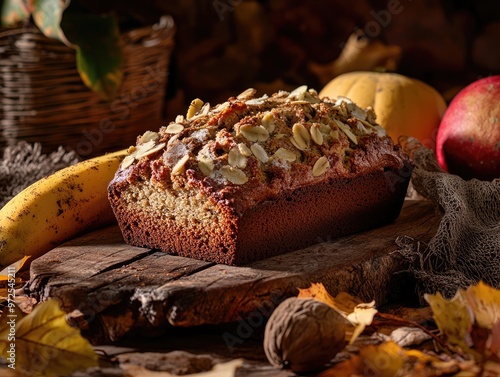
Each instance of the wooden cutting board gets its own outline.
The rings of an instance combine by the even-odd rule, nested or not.
[[[31,263],[29,291],[40,300],[57,298],[86,335],[93,343],[113,342],[130,335],[160,335],[176,326],[192,326],[227,323],[240,323],[241,330],[259,326],[278,304],[286,298],[297,294],[297,288],[306,288],[313,282],[322,282],[332,295],[346,291],[366,301],[376,300],[378,305],[385,304],[399,287],[401,274],[396,274],[407,269],[407,262],[397,253],[392,253],[398,249],[395,241],[398,236],[407,236],[427,243],[435,233],[441,217],[433,205],[426,201],[406,201],[399,218],[393,224],[336,240],[323,240],[314,246],[240,267],[222,265],[169,255],[158,251],[126,245],[117,226],[112,226],[81,236],[52,250]]]

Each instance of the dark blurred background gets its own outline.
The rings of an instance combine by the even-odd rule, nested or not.
[[[136,18],[153,23],[160,14],[172,14],[177,27],[175,51],[170,69],[168,97],[171,107],[166,111],[175,113],[196,96],[213,103],[221,101],[250,86],[269,92],[278,89],[291,88],[304,83],[319,90],[327,76],[319,78],[310,65],[325,65],[337,59],[348,37],[357,30],[364,31],[371,41],[380,41],[385,45],[401,47],[401,55],[395,70],[400,73],[423,80],[436,88],[448,99],[461,87],[481,77],[500,73],[500,1],[444,0],[393,0],[389,1],[373,0],[342,1],[338,0],[293,1],[277,0],[262,1],[248,0],[172,0],[168,1],[152,0],[130,3],[115,0],[104,2],[88,0],[92,7],[103,10],[103,6],[124,14],[133,10]]]
[[[75,149],[84,158],[129,145],[147,129],[155,129],[185,112],[191,100],[197,97],[214,105],[250,87],[256,88],[260,94],[292,89],[304,84],[319,91],[333,78],[345,72],[364,70],[386,70],[417,78],[433,86],[449,101],[461,88],[482,77],[500,74],[500,0],[396,0],[316,1],[290,0],[141,0],[72,0],[68,9],[99,14],[111,13],[117,16],[125,47],[125,78],[118,95],[111,101],[104,101],[85,87],[76,71],[74,50],[36,33],[29,34],[29,25],[23,24],[16,29],[0,29],[0,149],[19,140],[42,143],[45,152],[63,145]],[[170,17],[168,33],[156,25],[164,14]],[[151,79],[157,80],[150,85],[144,85]],[[65,69],[60,68],[65,57]]]

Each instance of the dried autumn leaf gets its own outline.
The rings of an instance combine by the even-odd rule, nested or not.
[[[49,300],[36,306],[32,313],[16,321],[15,332],[15,340],[8,340],[10,327],[0,332],[0,355],[7,359],[10,350],[11,344],[15,344],[15,355],[16,369],[27,375],[34,375],[44,377],[52,377],[68,375],[77,370],[98,365],[98,358],[89,342],[81,336],[79,330],[68,325],[65,312],[61,310],[56,300]]]
[[[482,363],[498,355],[498,347],[495,336],[499,332],[496,327],[500,320],[500,291],[481,282],[474,286],[470,286],[465,290],[458,290],[454,298],[446,301],[440,294],[425,296],[433,311],[434,318],[439,329],[449,343],[456,345],[466,352],[472,354],[477,362]]]
[[[494,324],[500,321],[500,291],[488,285],[481,281],[477,285],[468,287],[466,291],[460,291],[460,293],[467,305],[473,313],[476,324],[482,328],[491,329],[493,328]]]
[[[234,377],[237,369],[242,366],[244,360],[240,359],[235,359],[228,362],[223,363],[215,365],[210,371],[203,372],[185,375],[183,376],[190,377]],[[129,364],[120,366],[126,373],[126,377],[173,377],[178,376],[168,372],[164,372],[152,371],[138,365],[133,365]]]
[[[297,297],[300,298],[313,298],[324,303],[337,310],[338,309],[335,302],[334,298],[330,295],[322,283],[311,283],[310,287],[306,289],[299,289],[299,293]]]
[[[364,376],[395,377],[403,366],[405,354],[403,349],[393,342],[388,341],[376,346],[372,344],[361,349],[359,355],[339,364],[332,368],[320,374],[319,377],[348,377],[357,375]]]
[[[357,305],[362,304],[362,301],[357,298],[346,292],[340,292],[335,296],[334,301],[336,306],[347,314],[352,313]]]
[[[13,278],[17,272],[21,270],[25,263],[30,257],[31,256],[24,256],[23,258],[12,264],[8,266],[1,271],[0,272],[0,281],[5,281]]]
[[[325,303],[334,309],[345,317],[350,313],[352,313],[357,305],[363,303],[358,299],[346,292],[341,292],[334,297],[330,295],[322,283],[312,283],[310,287],[306,289],[299,289],[298,298],[314,298]]]
[[[417,350],[405,350],[392,341],[388,341],[377,345],[369,345],[360,349],[359,354],[321,373],[318,377],[340,377],[363,376],[392,377],[400,376],[425,377],[455,374],[460,370],[469,370],[473,364],[464,365],[463,369],[461,367],[461,362],[452,359],[444,361],[435,356],[427,354]]]
[[[437,326],[448,342],[460,347],[463,351],[470,352],[471,343],[469,334],[472,328],[473,319],[472,319],[468,308],[462,295],[458,292],[451,300],[446,300],[439,292],[434,295],[429,294],[425,294],[424,297],[431,307],[433,312],[433,317]]]

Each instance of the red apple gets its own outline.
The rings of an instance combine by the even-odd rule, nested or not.
[[[500,75],[477,80],[464,88],[455,96],[449,105],[442,119],[438,130],[436,146],[437,159],[441,167],[450,173],[458,175],[465,179],[477,178],[481,180],[490,180],[500,177]]]

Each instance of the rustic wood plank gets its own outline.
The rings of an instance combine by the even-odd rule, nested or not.
[[[365,300],[375,299],[379,305],[387,302],[395,273],[406,268],[406,261],[391,253],[397,249],[395,238],[404,235],[426,242],[435,234],[440,218],[431,203],[420,201],[407,201],[399,218],[393,224],[336,240],[321,240],[317,245],[240,267],[220,265],[125,245],[117,226],[99,230],[71,241],[51,251],[31,264],[30,290],[42,300],[52,297],[61,300],[64,308],[73,315],[87,335],[97,342],[114,341],[126,335],[142,334],[159,335],[173,326],[191,326],[237,322],[246,327],[259,326],[282,300],[297,293],[297,287],[307,287],[311,282],[322,281],[332,294],[347,291]]]

